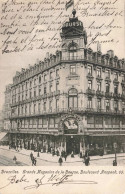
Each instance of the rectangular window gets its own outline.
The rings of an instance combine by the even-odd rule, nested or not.
[[[106,111],[109,111],[110,109],[110,102],[107,98],[106,103]]]
[[[103,117],[101,117],[97,116],[96,118],[95,116],[95,124],[100,125],[104,124],[103,123]]]
[[[114,87],[114,94],[118,94],[118,86],[116,84]]]
[[[41,103],[39,101],[38,106],[38,110],[40,114]]]
[[[71,65],[70,68],[70,74],[76,74],[76,65]]]
[[[22,94],[22,102],[24,99],[24,91]]]
[[[109,83],[106,83],[106,92],[109,93],[110,91],[110,87]]]
[[[27,114],[27,106],[25,104],[25,114]]]
[[[101,91],[101,82],[97,82],[97,90],[100,91]]]
[[[27,99],[27,90],[25,93],[25,99]]]
[[[59,117],[56,117],[55,120],[55,127],[57,128],[60,121]]]
[[[92,98],[88,98],[88,101],[87,108],[92,108]]]
[[[118,111],[118,101],[116,99],[114,102],[114,110],[117,111]]]
[[[39,118],[38,123],[39,128],[42,128],[42,118]]]
[[[43,121],[43,126],[47,125],[47,119],[45,118],[43,118],[42,123]]]
[[[49,101],[49,110],[52,111],[52,101]]]
[[[33,120],[31,118],[29,121],[29,128],[32,128],[33,122]]]
[[[114,79],[117,80],[118,80],[118,73],[116,72],[114,72]]]
[[[28,83],[26,81],[26,90],[27,88]]]
[[[30,81],[30,87],[32,87],[32,81]]]
[[[29,104],[29,114],[31,114],[31,104]]]
[[[60,90],[59,89],[59,83],[56,83],[56,91]]]
[[[36,77],[34,80],[34,85],[36,85]]]
[[[43,106],[43,110],[46,111],[46,102],[44,102]]]
[[[105,73],[106,78],[110,78],[110,70],[106,70]]]
[[[36,104],[34,104],[34,114],[36,111]]]
[[[92,87],[92,81],[90,80],[88,80],[88,89],[90,89],[91,91]]]
[[[22,116],[23,114],[23,105],[22,107]]]
[[[60,100],[56,99],[56,109],[60,108],[59,107],[59,101]]]
[[[112,123],[111,117],[106,117],[105,120],[105,124],[107,125],[111,125]]]
[[[50,92],[52,92],[52,85],[50,85]]]
[[[34,97],[36,97],[36,89],[34,89]]]
[[[115,125],[120,125],[120,119],[116,117],[115,116],[112,120],[112,124]]]
[[[99,97],[97,100],[97,108],[100,109],[101,109],[101,99]]]
[[[99,68],[97,68],[97,77],[101,77],[101,69]]]
[[[125,87],[122,87],[122,94],[125,95]]]
[[[32,89],[30,89],[30,94],[29,95],[31,99],[32,97]]]
[[[50,78],[51,80],[53,76],[53,72],[50,72]]]
[[[59,74],[59,69],[56,69],[56,75],[58,78]]]
[[[87,119],[87,124],[94,124],[94,117],[92,116],[88,116]]]
[[[54,118],[50,118],[49,121],[49,127],[54,127]]]
[[[47,79],[47,75],[45,73],[44,75],[44,81],[48,80]]]
[[[125,82],[125,74],[123,74],[122,77],[122,81]]]
[[[88,66],[88,75],[92,75],[92,66]]]
[[[46,94],[47,93],[46,88],[46,86],[44,86],[44,94]]]
[[[41,83],[41,76],[39,76],[39,83]]]
[[[39,95],[41,95],[41,86],[39,86]]]

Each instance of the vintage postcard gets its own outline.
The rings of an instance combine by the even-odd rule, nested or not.
[[[125,178],[125,4],[124,0],[13,0],[0,0],[0,8],[1,6],[0,18],[0,98],[0,194],[39,194],[43,193],[47,194],[51,193],[80,194],[125,194],[125,186],[124,182]]]

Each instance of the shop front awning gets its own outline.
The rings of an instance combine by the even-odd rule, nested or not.
[[[0,135],[0,142],[4,142],[7,141],[5,142],[9,141],[8,138],[8,133],[4,132],[1,132]]]

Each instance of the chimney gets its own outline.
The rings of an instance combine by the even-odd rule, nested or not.
[[[98,40],[97,47],[97,52],[101,52],[101,45]]]
[[[46,57],[48,60],[49,56],[49,52],[46,53]]]
[[[114,51],[113,50],[109,50],[108,52],[107,50],[107,53],[110,57],[111,58],[115,57],[114,56]]]

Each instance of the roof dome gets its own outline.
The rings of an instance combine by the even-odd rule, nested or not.
[[[61,38],[65,37],[66,38],[74,37],[85,36],[86,38],[86,45],[87,43],[87,38],[86,31],[84,29],[83,24],[79,19],[78,21],[78,17],[75,17],[76,13],[76,12],[75,8],[72,12],[73,16],[72,18],[69,18],[69,21],[65,22],[62,27],[62,29]]]

